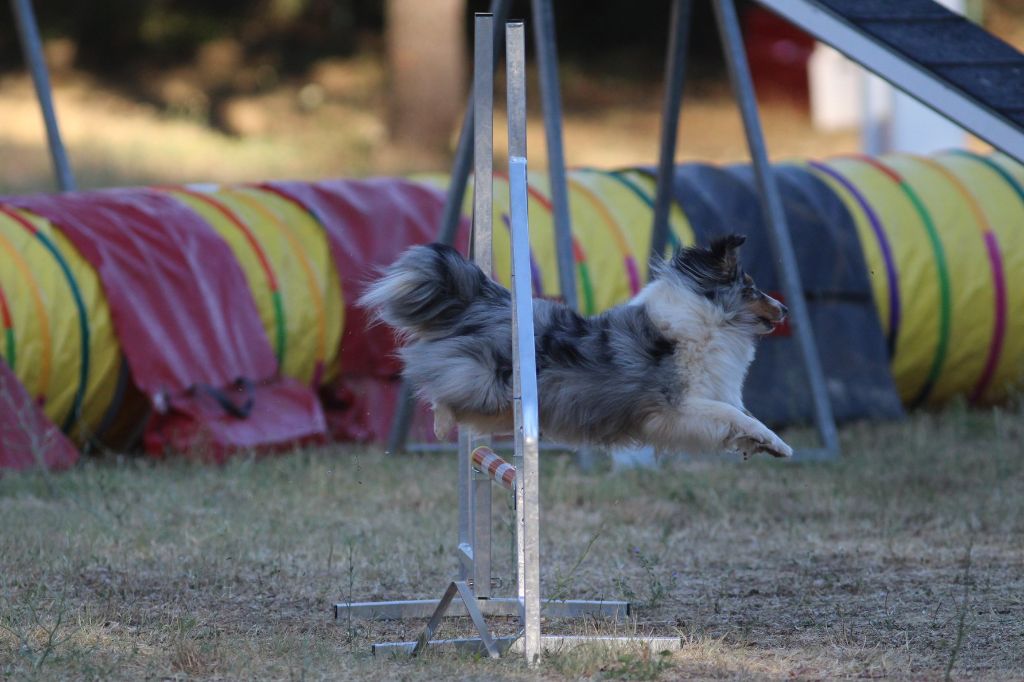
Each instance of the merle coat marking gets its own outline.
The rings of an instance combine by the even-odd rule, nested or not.
[[[557,301],[533,300],[541,427],[543,436],[567,443],[608,445],[650,443],[663,450],[765,452],[778,456],[790,456],[791,448],[742,408],[742,385],[759,335],[770,332],[785,316],[785,307],[757,289],[739,265],[737,250],[744,238],[732,236],[715,241],[709,249],[689,248],[657,267],[655,279],[630,302],[587,319]],[[435,409],[435,428],[441,436],[457,421],[484,432],[509,432],[512,428],[512,350],[510,293],[450,247],[433,244],[409,248],[368,290],[359,303],[397,330],[406,343],[401,352],[406,376]]]

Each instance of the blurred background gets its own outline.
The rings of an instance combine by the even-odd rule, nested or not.
[[[57,112],[73,168],[82,187],[179,182],[388,175],[448,168],[467,95],[472,14],[489,4],[479,0],[145,0],[50,0],[35,4],[53,82]],[[565,144],[568,164],[607,167],[655,162],[670,0],[625,3],[620,0],[559,0],[554,2],[565,115]],[[858,81],[837,56],[815,50],[814,41],[752,4],[741,4],[748,51],[758,90],[770,152],[776,158],[826,156],[860,149]],[[678,158],[723,162],[745,160],[742,129],[729,92],[709,2],[697,0]],[[0,193],[54,189],[40,115],[10,16],[0,29]],[[1024,48],[1024,0],[959,0],[960,8],[1007,42]],[[538,95],[535,86],[531,92],[531,163],[544,162]],[[502,149],[505,121],[496,97],[496,151]],[[509,16],[530,19],[529,1],[517,0]]]

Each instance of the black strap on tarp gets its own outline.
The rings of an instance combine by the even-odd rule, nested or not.
[[[185,392],[189,395],[200,393],[206,394],[215,400],[226,413],[241,419],[245,419],[249,417],[254,406],[255,388],[252,381],[240,376],[227,386],[227,390],[223,390],[207,384],[196,383]],[[234,402],[228,392],[233,393],[243,392],[246,398],[240,403]]]

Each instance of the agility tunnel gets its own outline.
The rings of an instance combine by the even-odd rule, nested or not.
[[[0,198],[0,348],[8,407],[0,412],[0,466],[68,462],[68,442],[50,432],[44,440],[16,436],[52,422],[78,447],[128,448],[141,441],[148,453],[192,452],[218,460],[241,448],[283,448],[323,440],[378,441],[385,437],[395,407],[398,369],[390,330],[370,326],[354,302],[376,272],[412,244],[430,242],[436,234],[446,177],[426,176],[413,180],[390,179],[137,188]],[[1004,156],[955,151],[931,157],[853,157],[775,165],[834,410],[839,420],[896,417],[907,407],[939,405],[957,395],[979,405],[1004,401],[1024,380],[1024,169]],[[654,180],[650,168],[617,170],[575,169],[568,174],[575,274],[581,311],[590,315],[631,298],[647,281]],[[777,293],[778,281],[751,168],[688,164],[677,167],[670,220],[671,250],[732,231],[748,235],[742,261],[761,287]],[[745,390],[752,412],[775,426],[808,421],[812,412],[794,342],[785,326],[762,342]],[[529,189],[533,291],[538,296],[559,298],[550,195],[546,174],[533,172]],[[495,176],[495,278],[509,282],[507,180]],[[421,409],[413,437],[430,439],[429,417]],[[53,445],[55,455],[25,458],[24,449],[47,450],[38,443]],[[467,243],[464,220],[458,244]]]

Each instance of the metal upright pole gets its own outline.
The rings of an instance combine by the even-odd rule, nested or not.
[[[473,105],[474,97],[472,91],[463,121],[438,232],[438,242],[450,245],[454,244],[473,157]],[[412,385],[403,380],[386,448],[390,452],[396,452],[404,448],[407,441],[415,404]],[[491,0],[490,11],[494,18],[492,37],[492,55],[498,55],[503,47],[505,35],[503,28],[511,0]],[[492,65],[496,60],[492,56]]]
[[[562,114],[554,20],[551,0],[532,0],[533,32],[539,72],[540,90],[548,158],[549,179],[555,230],[555,242],[560,288],[564,302],[577,311],[578,305],[572,245],[572,236],[562,132]]]
[[[16,21],[18,34],[24,56],[32,78],[44,120],[48,142],[58,186],[61,191],[73,191],[76,186],[61,137],[52,100],[52,90],[42,48],[36,20],[30,0],[11,0],[11,5]]]
[[[548,158],[549,179],[554,227],[556,254],[560,289],[564,302],[574,310],[579,310],[573,252],[571,215],[569,203],[563,141],[563,117],[560,91],[554,14],[551,0],[532,0],[533,32],[538,65],[541,98]],[[581,470],[588,471],[595,469],[599,457],[593,448],[584,445],[576,451],[576,461]]]
[[[471,91],[462,125],[441,219],[438,241],[450,245],[454,244],[469,175],[473,159],[474,143],[474,95]],[[511,0],[492,0],[488,14],[493,15],[492,44],[492,55],[490,62],[493,66],[496,62],[495,57],[502,51],[505,36],[503,28]]]
[[[662,112],[660,147],[655,200],[653,212],[652,236],[649,256],[652,261],[663,257],[669,236],[669,216],[673,186],[678,129],[685,78],[686,57],[688,50],[688,37],[691,20],[692,0],[674,0],[672,5],[665,71],[666,75],[665,90]]]
[[[513,340],[515,451],[514,463],[517,469],[516,508],[517,568],[517,592],[520,602],[523,630],[523,650],[528,663],[535,664],[540,656],[539,495],[539,423],[532,297],[530,287],[530,277],[526,142],[526,100],[524,27],[522,21],[506,24],[506,52],[510,209],[512,237]]]
[[[493,230],[493,82],[495,57],[493,48],[494,18],[492,14],[476,14],[475,19],[474,42],[473,114],[473,146],[474,174],[472,259],[481,270],[489,275],[493,270],[492,234]],[[467,576],[473,579],[473,590],[477,597],[490,597],[490,578],[491,481],[486,475],[474,473],[471,453],[477,446],[489,443],[489,438],[469,431],[466,438],[460,437],[459,446],[460,477],[465,476],[466,483],[460,490],[460,508],[465,497],[471,514],[465,520],[465,540],[472,544],[472,572]]]
[[[776,181],[769,162],[759,116],[755,92],[745,52],[740,25],[733,0],[714,0],[714,7],[733,90],[738,103],[755,172],[765,220],[768,226],[771,245],[804,366],[808,376],[817,428],[824,445],[824,452],[804,451],[796,454],[803,459],[835,457],[839,451],[837,431],[804,296],[798,265]]]

